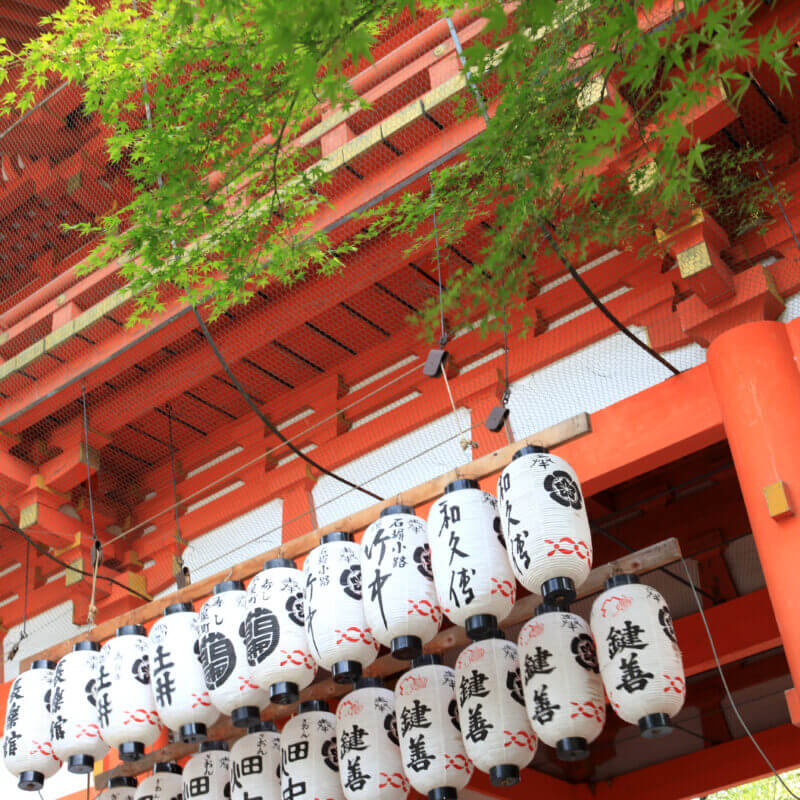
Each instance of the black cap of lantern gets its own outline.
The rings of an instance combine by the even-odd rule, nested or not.
[[[119,745],[118,750],[118,754],[121,761],[136,761],[140,759],[144,756],[145,747],[143,743],[139,742],[124,742]]]
[[[423,654],[417,657],[412,661],[411,668],[414,668],[431,665],[442,665],[441,655],[433,653],[429,653],[427,654]]]
[[[383,517],[395,514],[405,514],[414,515],[415,512],[414,507],[402,504],[394,504],[385,508],[381,511],[379,516]]]
[[[300,703],[298,707],[298,713],[317,712],[329,712],[329,706],[327,702],[323,700],[316,699],[314,700],[307,700]]]
[[[68,771],[74,774],[88,774],[93,771],[94,763],[94,757],[87,754],[77,754],[69,756],[67,767]]]
[[[534,617],[537,617],[543,614],[557,612],[567,611],[568,609],[564,603],[542,603],[536,607],[534,611]]]
[[[42,772],[28,770],[20,773],[18,781],[18,788],[25,791],[37,791],[41,790],[44,784],[45,777]]]
[[[353,535],[351,532],[339,531],[335,531],[324,535],[320,539],[320,544],[325,544],[335,542],[353,542]]]
[[[576,591],[574,581],[566,577],[556,577],[544,582],[541,586],[540,593],[544,601],[549,604],[570,603],[576,599]]]
[[[277,682],[269,686],[270,702],[281,705],[288,705],[297,702],[299,695],[299,687],[297,683],[291,682]]]
[[[180,727],[178,731],[178,735],[181,741],[189,743],[199,742],[205,740],[207,736],[207,726],[202,723],[189,723]]]
[[[73,652],[87,651],[98,652],[100,649],[100,643],[89,640],[83,640],[85,641],[78,642],[73,645]]]
[[[421,654],[423,644],[421,638],[416,636],[399,636],[392,639],[390,646],[392,656],[397,659],[407,661],[412,660]]]
[[[194,611],[193,605],[189,602],[179,602],[171,604],[164,609],[164,616],[170,615],[175,613],[190,612]]]
[[[211,740],[209,741],[205,741],[200,744],[198,752],[223,751],[229,751],[229,746],[227,742],[223,740]]]
[[[293,559],[282,557],[276,557],[268,560],[264,562],[263,569],[266,570],[277,568],[289,568],[296,569],[296,565]]]
[[[639,719],[638,723],[641,736],[645,738],[653,738],[662,737],[671,733],[673,729],[670,718],[667,714],[661,713],[653,713],[645,716]]]
[[[109,781],[108,788],[118,788],[123,787],[136,788],[138,784],[136,778],[132,776],[114,776]]]
[[[610,589],[622,586],[639,584],[640,582],[638,575],[631,573],[624,573],[622,574],[614,575],[608,578],[605,582],[605,589]]]
[[[227,580],[219,583],[213,587],[212,594],[216,595],[231,591],[243,591],[245,588],[243,581],[239,580]]]
[[[115,636],[119,637],[129,635],[146,636],[146,630],[143,625],[135,624],[129,624],[118,627],[116,630]]]
[[[568,737],[557,741],[556,748],[557,758],[562,761],[571,762],[586,759],[589,755],[588,741],[582,737]]]
[[[427,793],[428,800],[457,800],[457,790],[452,787],[438,787],[431,790]]]
[[[479,489],[479,482],[473,479],[463,478],[459,478],[452,481],[445,486],[444,490],[444,494],[448,494],[457,491],[465,489]]]
[[[57,661],[46,659],[37,659],[32,662],[29,668],[30,670],[39,669],[55,669],[57,665]]]
[[[548,448],[538,445],[529,444],[524,446],[515,452],[512,457],[512,461],[525,455],[542,454],[546,454],[550,451]]]
[[[246,728],[256,724],[260,721],[260,709],[256,706],[243,706],[233,710],[231,714],[231,721],[234,726],[241,728]]]
[[[516,785],[520,782],[520,771],[518,766],[509,764],[492,766],[489,771],[490,781],[493,786],[508,787]]]
[[[183,770],[179,764],[173,761],[167,762],[155,762],[153,770],[153,774],[162,773],[167,773],[181,775]]]
[[[355,683],[355,689],[370,688],[383,688],[383,681],[381,677],[377,676],[361,676]]]
[[[250,734],[264,732],[276,732],[277,728],[274,722],[269,721],[259,720],[259,722],[247,728],[247,733]]]
[[[465,630],[469,638],[473,641],[478,641],[497,637],[498,629],[498,621],[496,616],[485,614],[479,614],[468,617],[465,621]]]
[[[360,662],[349,660],[343,660],[333,664],[331,671],[332,677],[335,682],[340,684],[353,683],[362,675],[362,666]]]

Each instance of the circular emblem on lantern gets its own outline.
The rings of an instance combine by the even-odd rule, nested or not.
[[[428,545],[421,545],[413,551],[413,559],[417,565],[417,568],[420,573],[427,578],[433,580],[433,575],[432,571],[430,550]]]
[[[458,704],[455,698],[449,702],[448,707],[448,712],[451,721],[453,725],[457,730],[461,731],[459,716]]]
[[[594,642],[592,638],[589,634],[581,633],[573,638],[571,642],[571,650],[575,657],[575,661],[582,667],[595,673],[599,672],[596,650]]]
[[[150,676],[149,663],[146,656],[135,660],[132,666],[132,674],[139,683],[146,685],[150,684]]]
[[[347,566],[342,572],[340,576],[340,583],[348,596],[355,600],[362,600],[361,567],[359,563],[354,563]]]
[[[302,591],[298,591],[289,595],[286,601],[285,608],[287,612],[289,619],[298,626],[303,627],[305,623],[305,617],[303,595]]]
[[[393,711],[385,716],[384,721],[384,727],[387,733],[388,738],[396,745],[399,745],[399,741],[397,729],[396,714]]]
[[[256,608],[249,612],[240,628],[240,635],[246,642],[247,661],[251,667],[262,662],[276,650],[280,637],[280,627],[278,618],[273,612],[266,608]]]
[[[234,646],[230,639],[220,632],[213,632],[204,636],[200,641],[200,650],[204,676],[208,690],[213,690],[220,687],[231,676],[236,665],[236,655]]]
[[[671,614],[667,606],[662,606],[658,613],[658,617],[659,623],[664,633],[673,643],[677,643],[677,640]]]
[[[551,498],[562,506],[573,508],[577,510],[582,507],[582,499],[580,489],[577,483],[570,474],[562,470],[557,470],[545,477],[544,484],[545,490],[549,493]]]
[[[519,669],[507,672],[506,685],[510,696],[519,704],[524,706],[525,702],[520,673]]]
[[[324,762],[331,770],[338,772],[339,768],[338,761],[338,756],[335,736],[326,740],[325,741],[322,746],[322,754]]]

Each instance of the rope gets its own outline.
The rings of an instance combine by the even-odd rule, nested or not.
[[[463,450],[478,448],[478,443],[471,439],[466,438],[468,428],[461,428],[459,418],[458,411],[454,402],[454,398],[449,383],[445,367],[443,364],[441,371],[447,391],[455,420],[456,427],[461,437],[459,444]]]
[[[172,414],[172,408],[170,403],[167,402],[168,428],[170,456],[171,476],[173,493],[175,524],[175,534],[177,561],[176,583],[179,589],[184,588],[187,584],[181,550],[181,541],[179,520],[178,501],[175,466],[175,451],[173,439]]]

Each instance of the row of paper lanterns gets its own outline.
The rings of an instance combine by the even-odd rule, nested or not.
[[[563,460],[538,448],[523,448],[503,472],[497,486],[501,504],[471,481],[454,481],[431,509],[427,525],[407,507],[389,507],[366,531],[360,548],[347,533],[328,534],[306,559],[302,573],[288,559],[273,559],[246,590],[239,580],[219,583],[197,615],[189,604],[170,605],[147,637],[142,626],[123,626],[98,654],[96,644],[82,641],[53,671],[50,662],[36,662],[12,687],[7,714],[5,760],[24,788],[35,788],[66,759],[71,772],[88,772],[110,744],[124,760],[137,760],[166,725],[183,741],[201,741],[222,710],[241,728],[257,725],[268,702],[291,703],[313,681],[319,664],[339,682],[355,682],[384,644],[399,658],[413,659],[438,632],[443,614],[477,640],[458,657],[459,691],[449,685],[448,713],[458,746],[442,739],[443,750],[430,760],[425,754],[426,730],[406,742],[402,723],[400,741],[407,780],[421,792],[453,786],[454,778],[468,779],[472,761],[499,782],[515,780],[533,755],[537,735],[566,759],[581,757],[604,725],[605,693],[621,717],[650,735],[668,729],[668,717],[683,706],[683,671],[667,605],[658,593],[629,576],[614,578],[592,607],[592,630],[580,617],[544,604],[519,635],[522,680],[515,645],[502,639],[498,626],[514,606],[516,581],[560,606],[572,599],[591,569],[591,539],[583,500],[575,474]],[[410,714],[441,700],[441,688],[429,699],[416,682],[445,681],[449,667],[418,662],[398,683],[398,706],[414,694]],[[25,693],[46,703],[50,714],[18,713]],[[444,734],[443,715],[428,725]],[[443,672],[438,678],[417,675],[425,671]],[[601,647],[597,658],[593,634]]]

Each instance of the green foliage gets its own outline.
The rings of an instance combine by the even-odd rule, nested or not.
[[[707,796],[706,800],[790,800],[791,796],[775,777],[770,777],[762,780],[729,789]],[[800,795],[800,771],[782,773],[781,778],[795,795]]]
[[[441,246],[459,241],[472,214],[484,215],[492,235],[481,261],[450,278],[445,300],[453,324],[478,304],[503,319],[536,280],[536,263],[549,252],[545,228],[568,258],[577,259],[591,246],[653,247],[653,226],[668,227],[695,202],[721,214],[732,232],[757,223],[768,191],[752,166],[755,153],[747,146],[734,153],[700,142],[692,131],[697,109],[718,99],[723,89],[735,104],[749,85],[746,69],[764,64],[788,90],[791,34],[774,28],[757,36],[748,32],[760,5],[753,0],[684,1],[685,11],[648,25],[643,22],[665,4],[654,0],[541,0],[517,5],[511,24],[498,0],[481,1],[473,10],[487,19],[486,34],[465,49],[467,75],[474,92],[466,89],[459,103],[461,115],[480,115],[487,106],[493,118],[484,132],[469,144],[466,157],[431,174],[433,192],[402,196],[396,204],[363,215],[360,231],[337,243],[307,222],[325,204],[324,187],[329,178],[315,152],[294,143],[325,108],[349,108],[361,102],[346,79],[364,63],[387,21],[425,9],[449,13],[441,0],[312,0],[303,4],[275,0],[159,0],[108,0],[99,12],[89,0],[76,0],[50,19],[51,30],[25,47],[16,90],[0,99],[2,112],[18,114],[33,106],[41,87],[66,78],[84,87],[86,113],[97,113],[108,127],[110,158],[121,163],[142,189],[130,205],[81,230],[103,233],[103,245],[89,260],[87,269],[122,259],[124,275],[139,299],[134,321],[162,309],[166,287],[178,287],[193,303],[209,302],[217,314],[275,283],[290,285],[315,273],[332,274],[346,264],[346,256],[370,238],[406,230],[422,241],[433,235],[428,222],[436,209]],[[586,97],[602,87],[603,103],[586,104]],[[12,55],[0,57],[0,74],[12,66]],[[432,325],[435,309],[426,309],[424,320]]]

